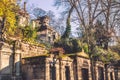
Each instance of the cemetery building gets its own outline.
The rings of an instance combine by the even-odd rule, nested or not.
[[[29,22],[30,18],[30,17],[27,11],[26,10],[26,2],[24,2],[24,6],[23,9],[19,9],[19,11],[17,13],[17,18],[16,16],[18,24],[19,27],[23,27],[28,26],[30,21]]]
[[[26,43],[16,42],[16,49],[14,52],[14,48],[12,45],[2,42],[0,42],[0,80],[92,80],[91,77],[91,67],[90,60],[88,56],[84,51],[70,55],[68,54],[63,54],[49,53],[44,47],[40,47],[27,44]],[[105,68],[103,63],[99,61],[96,61],[95,64],[95,74],[96,80],[106,80],[105,73]],[[120,69],[119,66],[114,67],[114,66],[109,65],[107,70],[108,80],[119,80]],[[15,53],[15,57],[13,58],[13,53]],[[14,61],[12,60],[14,59]],[[116,74],[118,75],[115,75]]]
[[[53,44],[55,40],[59,38],[60,37],[59,33],[55,30],[54,31],[53,27],[49,25],[50,18],[47,16],[43,16],[41,17],[37,18],[39,19],[32,20],[33,28],[38,28],[37,35],[37,40],[43,42],[47,42]]]
[[[95,63],[94,67],[95,73],[92,73],[91,70],[92,65],[91,67],[90,59],[87,53],[83,52],[85,51],[83,50],[80,52],[72,54],[65,54],[64,52],[60,52],[59,50],[55,49],[55,51],[49,51],[43,46],[39,46],[33,45],[19,41],[16,41],[11,44],[3,41],[0,41],[0,80],[92,80],[92,78],[91,74],[94,74],[95,76],[95,80],[106,80],[106,75],[108,80],[120,80],[120,67],[117,65],[107,65],[107,69],[105,69],[105,65],[103,62],[99,61],[95,61],[94,63]],[[38,28],[37,37],[38,40],[45,42],[54,43],[55,39],[57,39],[61,36],[49,25],[49,17],[47,16],[42,16],[35,20],[33,20],[33,28]],[[24,10],[22,10],[19,12],[19,16],[18,20],[20,21],[19,24],[20,25],[24,27],[25,26],[29,24],[29,16],[25,9],[26,2],[24,5]],[[1,18],[0,20],[1,22]],[[0,26],[1,28],[1,24]],[[106,72],[107,70],[107,74]]]

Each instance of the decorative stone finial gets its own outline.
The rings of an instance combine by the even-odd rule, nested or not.
[[[26,11],[26,2],[24,2],[24,11]]]

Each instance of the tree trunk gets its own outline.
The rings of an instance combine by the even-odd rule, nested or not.
[[[1,26],[0,30],[1,28],[0,35],[0,40],[4,41],[2,40],[4,40],[4,35],[3,37],[4,31],[5,24],[6,20],[6,17],[4,17],[3,16],[2,21],[0,28]]]

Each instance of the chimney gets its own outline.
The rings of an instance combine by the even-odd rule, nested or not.
[[[24,2],[24,11],[26,11],[26,2]]]

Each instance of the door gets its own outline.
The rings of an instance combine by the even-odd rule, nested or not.
[[[88,69],[86,68],[82,68],[82,80],[89,80]]]
[[[56,80],[56,67],[54,66],[50,66],[50,80]]]
[[[98,80],[104,80],[104,71],[102,67],[98,67]]]
[[[66,80],[70,80],[70,71],[69,66],[65,66],[65,74]]]

